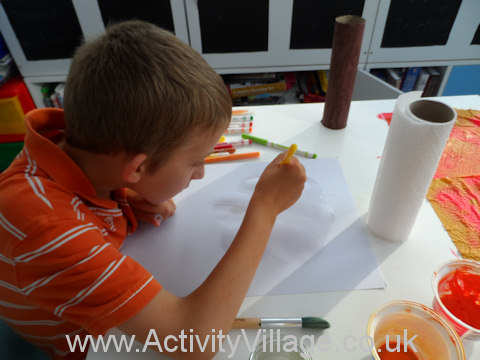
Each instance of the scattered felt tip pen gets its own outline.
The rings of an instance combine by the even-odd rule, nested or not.
[[[250,139],[243,139],[234,141],[217,143],[214,148],[225,148],[239,146],[243,146],[252,144],[252,140]]]
[[[248,152],[246,153],[239,153],[228,155],[221,155],[215,154],[208,156],[210,157],[205,158],[205,164],[213,163],[217,162],[228,161],[257,158],[260,156],[260,152]]]
[[[249,122],[253,121],[253,116],[248,114],[244,115],[240,115],[234,116],[231,117],[231,122]]]
[[[236,134],[251,133],[252,131],[252,127],[246,128],[230,128],[230,127],[225,130],[225,134]]]
[[[232,111],[232,116],[242,115],[249,114],[251,113],[248,110],[244,109],[235,109],[233,110]]]
[[[269,147],[285,150],[289,150],[289,147],[284,145],[268,141],[268,140],[253,136],[249,134],[245,134],[240,135],[245,139],[249,139],[253,141],[253,143],[254,143],[262,145]],[[296,149],[298,150],[295,151],[295,155],[310,158],[317,158],[317,154],[304,151]]]
[[[223,143],[218,143],[214,146],[214,150],[220,149],[233,148],[234,146],[235,145],[231,144],[225,142],[221,142]]]
[[[228,147],[230,148],[220,148],[216,149],[216,147],[213,151],[212,154],[225,153],[231,154],[235,153],[236,149],[232,147]]]
[[[326,329],[330,327],[329,322],[319,317],[300,317],[298,318],[239,318],[235,319],[232,328],[235,329],[249,329],[272,328],[297,327],[307,328]]]
[[[251,127],[253,126],[253,122],[232,122],[229,124],[229,128],[242,128]]]

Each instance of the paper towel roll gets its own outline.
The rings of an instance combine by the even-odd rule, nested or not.
[[[383,155],[373,192],[367,217],[367,225],[373,233],[382,238],[393,241],[404,241],[408,238],[428,189],[456,118],[456,113],[452,108],[440,102],[420,98],[421,92],[411,92],[402,95],[397,99],[385,145]]]

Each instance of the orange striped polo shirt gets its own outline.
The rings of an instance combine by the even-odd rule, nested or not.
[[[70,157],[55,144],[55,136],[51,140],[42,135],[54,132],[59,138],[64,127],[63,111],[56,109],[37,109],[26,115],[27,134],[24,148],[8,169],[0,175],[0,318],[6,322],[22,337],[46,351],[53,359],[76,359],[85,357],[86,353],[70,353],[66,336],[79,334],[83,336],[104,334],[109,329],[125,322],[147,305],[160,290],[161,286],[148,271],[131,258],[120,253],[119,249],[128,233],[136,228],[136,221],[126,199],[126,192],[121,190],[115,191],[115,200],[97,199],[94,188],[86,176]]]

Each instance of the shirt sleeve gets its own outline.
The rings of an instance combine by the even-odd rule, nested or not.
[[[28,245],[24,242],[16,248],[15,253],[18,283],[32,304],[50,312],[57,317],[79,325],[94,335],[104,334],[108,330],[125,322],[136,314],[147,305],[160,290],[161,286],[145,268],[131,258],[120,253],[116,248],[106,241],[97,227],[91,223],[84,223],[73,220],[63,220],[49,223],[37,229],[27,237]]]

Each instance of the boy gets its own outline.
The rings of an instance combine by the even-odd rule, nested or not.
[[[196,52],[169,33],[147,23],[131,21],[111,26],[104,34],[80,47],[75,54],[65,87],[64,110],[48,109],[34,110],[26,116],[27,132],[24,149],[14,162],[0,177],[0,316],[23,337],[49,353],[54,359],[81,358],[87,354],[70,352],[66,337],[103,334],[114,326],[144,342],[152,328],[161,341],[169,335],[179,336],[183,330],[205,339],[213,330],[228,332],[254,275],[277,215],[295,202],[300,195],[306,178],[303,166],[294,158],[289,164],[280,166],[283,155],[278,156],[264,171],[253,194],[242,224],[229,250],[202,285],[190,295],[180,299],[167,291],[139,264],[118,251],[127,233],[135,230],[138,219],[157,224],[173,214],[175,207],[171,198],[188,186],[189,182],[204,176],[204,160],[229,123],[231,116],[231,101],[221,79]],[[210,358],[215,354],[202,352],[193,344],[196,353],[178,351],[169,355],[180,358]]]

